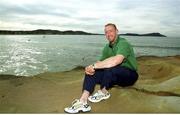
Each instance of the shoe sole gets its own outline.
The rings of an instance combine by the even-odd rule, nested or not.
[[[86,111],[80,110],[77,111],[79,112],[72,113],[64,110],[65,113],[73,114],[82,113],[90,112],[91,110],[92,109]]]
[[[89,112],[91,111],[87,111],[79,110],[79,111],[75,113],[71,113],[64,110],[65,113],[72,114],[85,113]]]

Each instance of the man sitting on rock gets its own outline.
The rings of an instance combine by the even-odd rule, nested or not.
[[[87,112],[91,110],[91,106],[87,103],[88,101],[96,103],[97,102],[108,99],[110,96],[110,92],[109,94],[108,90],[115,85],[118,85],[123,87],[132,85],[136,82],[138,78],[137,67],[137,63],[134,52],[132,47],[128,42],[127,40],[118,36],[118,30],[115,24],[109,23],[105,25],[105,35],[109,43],[106,44],[103,50],[100,60],[93,64],[86,67],[85,70],[85,78],[84,78],[82,94],[80,98],[73,101],[71,106],[64,109],[66,113],[77,113],[81,111],[83,112]],[[100,84],[100,90],[93,95],[91,95],[93,92],[96,84]]]

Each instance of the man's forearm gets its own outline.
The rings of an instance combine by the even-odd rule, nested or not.
[[[94,65],[95,69],[109,68],[113,67],[122,63],[123,62],[124,56],[122,55],[116,55],[118,56],[114,56],[106,59],[102,61],[96,62]]]

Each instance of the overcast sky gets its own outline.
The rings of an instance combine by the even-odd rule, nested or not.
[[[24,30],[45,29],[68,30],[80,30],[88,32],[99,33],[103,33],[104,25],[109,22],[116,23],[121,33],[136,33],[143,34],[141,33],[159,32],[162,34],[169,36],[180,36],[180,0],[0,0],[0,29],[7,30]]]

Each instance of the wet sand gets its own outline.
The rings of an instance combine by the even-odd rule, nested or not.
[[[139,57],[138,60],[139,69],[138,71],[139,75],[139,79],[134,86],[124,88],[120,87],[115,87],[110,90],[111,96],[109,100],[103,101],[99,103],[89,103],[92,107],[92,111],[89,113],[180,113],[180,56],[164,57],[152,57]],[[80,96],[84,74],[84,67],[78,67],[70,71],[65,72],[49,73],[50,72],[40,74],[32,77],[28,77],[7,75],[0,75],[0,113],[64,113],[64,107],[70,105],[72,101]],[[96,89],[97,91],[99,87],[97,85]]]

